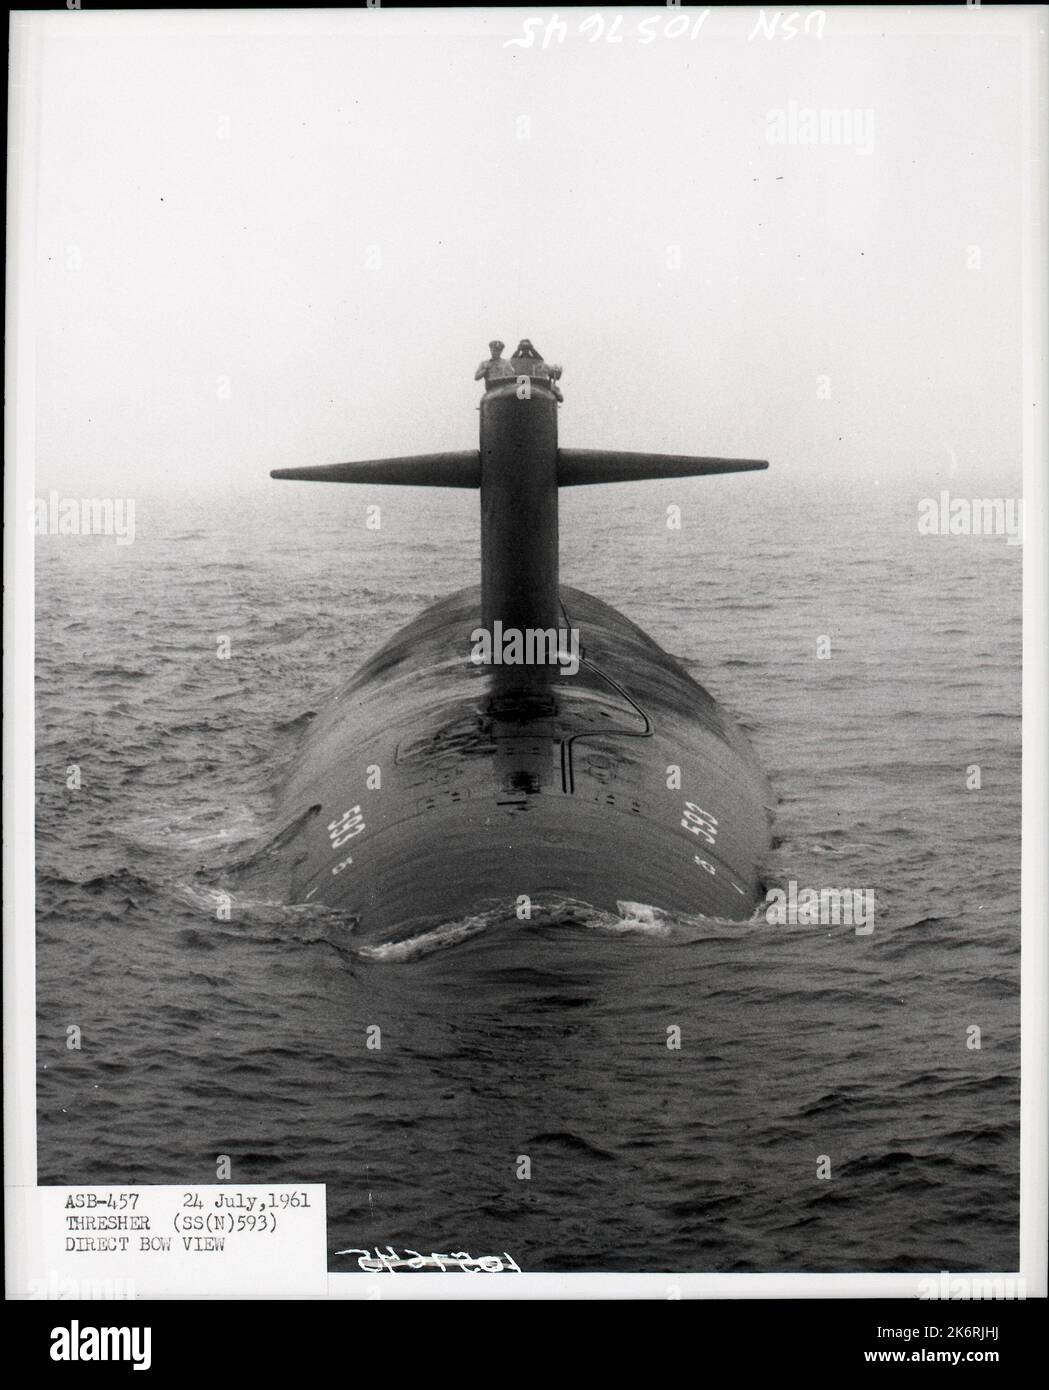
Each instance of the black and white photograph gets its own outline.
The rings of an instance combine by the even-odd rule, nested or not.
[[[1044,1297],[1046,950],[1046,6],[423,8],[13,11],[10,24],[5,785],[7,1169],[18,1192],[8,1298],[897,1298],[988,1302]],[[51,1359],[106,1359],[106,1344],[75,1328]],[[941,1346],[978,1361],[992,1342]]]

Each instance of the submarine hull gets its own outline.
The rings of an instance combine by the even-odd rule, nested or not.
[[[625,901],[673,912],[741,919],[751,915],[761,895],[760,865],[769,843],[771,790],[743,732],[673,658],[617,610],[580,590],[562,587],[558,591],[564,625],[578,630],[581,644],[579,670],[473,664],[470,635],[483,619],[481,587],[462,590],[428,608],[368,661],[311,726],[281,798],[282,852],[290,866],[290,900],[326,905],[347,914],[356,936],[374,942],[497,907],[568,899],[612,912]]]

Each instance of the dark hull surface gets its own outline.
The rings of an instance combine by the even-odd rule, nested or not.
[[[284,793],[281,814],[293,901],[329,905],[358,918],[354,934],[374,942],[407,927],[456,920],[488,909],[567,898],[613,912],[622,901],[682,913],[741,919],[751,915],[760,895],[759,868],[769,842],[770,789],[744,735],[707,693],[642,631],[610,606],[578,590],[561,588],[565,625],[580,629],[583,660],[575,675],[471,663],[470,633],[481,622],[480,588],[459,591],[425,611],[372,658],[312,725]]]

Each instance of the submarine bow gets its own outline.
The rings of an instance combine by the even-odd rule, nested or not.
[[[282,795],[281,820],[292,901],[320,903],[346,912],[360,935],[372,940],[510,905],[567,900],[614,912],[623,901],[681,913],[740,919],[751,915],[761,895],[760,867],[769,843],[771,790],[745,735],[705,690],[645,633],[607,603],[558,581],[558,491],[560,487],[765,469],[766,461],[558,448],[559,373],[524,339],[508,363],[497,352],[476,373],[484,379],[478,450],[273,470],[276,479],[474,488],[480,491],[481,581],[430,606],[372,657],[312,724]]]

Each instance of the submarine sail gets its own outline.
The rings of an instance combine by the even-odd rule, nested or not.
[[[766,461],[558,449],[559,372],[525,339],[507,362],[497,341],[476,376],[483,379],[479,450],[276,470],[270,476],[292,480],[463,487],[480,490],[481,581],[428,607],[368,661],[312,724],[282,795],[281,825],[296,827],[289,844],[291,899],[344,910],[369,941],[508,904],[566,898],[612,912],[625,900],[669,911],[741,919],[751,915],[761,894],[760,866],[769,844],[771,791],[744,733],[697,682],[645,633],[604,601],[558,582],[558,489],[569,486],[765,469]]]

